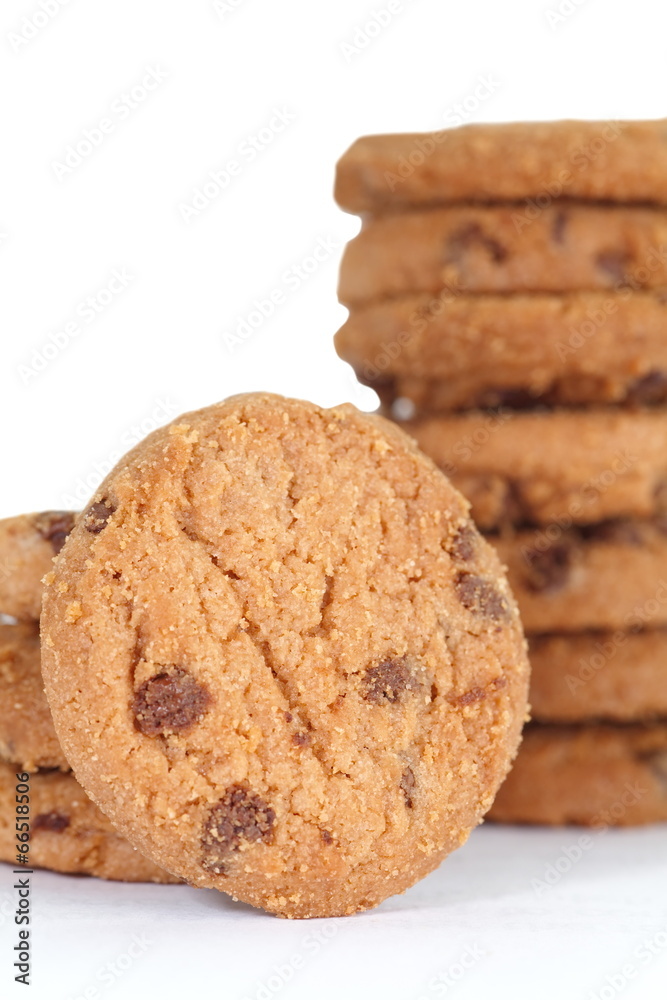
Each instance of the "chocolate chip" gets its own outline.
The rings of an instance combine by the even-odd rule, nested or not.
[[[462,707],[485,699],[486,695],[486,691],[481,687],[474,687],[463,694],[454,698],[453,703]]]
[[[592,525],[582,526],[580,532],[583,538],[590,541],[627,545],[637,547],[643,544],[642,534],[636,524],[630,521],[618,520],[613,520]]]
[[[106,499],[95,503],[84,513],[84,524],[87,531],[93,534],[98,534],[105,528],[108,521],[117,508]]]
[[[460,602],[466,609],[494,620],[500,620],[508,617],[509,609],[506,601],[493,582],[471,573],[463,572],[458,575],[455,581],[455,588]]]
[[[333,837],[329,830],[323,829],[321,831],[321,838],[324,844],[329,845],[333,843]]]
[[[559,591],[567,584],[571,573],[573,562],[573,552],[572,545],[566,542],[552,544],[547,550],[530,549],[524,552],[524,557],[528,564],[528,572],[524,575],[527,588],[534,593],[551,593]]]
[[[450,551],[455,558],[464,561],[469,561],[475,556],[478,533],[472,525],[465,524],[457,532],[452,541]]]
[[[33,831],[43,830],[51,832],[60,833],[69,827],[70,823],[69,817],[56,811],[38,814],[32,822],[31,829]]]
[[[447,258],[455,263],[459,263],[467,250],[476,245],[480,246],[486,251],[493,262],[499,264],[505,261],[508,255],[506,248],[495,239],[484,233],[479,223],[473,222],[467,224],[451,235],[447,243]]]
[[[37,515],[34,522],[37,530],[44,540],[50,542],[55,554],[60,552],[66,540],[74,525],[75,516],[73,512],[63,511],[48,511]]]
[[[555,215],[552,226],[552,241],[558,244],[564,244],[564,239],[566,226],[568,219],[568,215],[564,210],[559,210]]]
[[[310,734],[306,732],[298,732],[293,734],[292,738],[292,742],[297,746],[302,747],[308,745],[310,741]]]
[[[136,729],[148,736],[159,735],[169,731],[180,731],[188,728],[198,721],[207,710],[211,702],[210,693],[182,668],[176,667],[164,671],[145,681],[135,693],[133,703],[134,720]]]
[[[400,787],[404,795],[406,807],[412,810],[413,806],[413,798],[417,783],[414,773],[411,767],[407,767],[401,778]]]
[[[667,373],[659,370],[653,370],[630,385],[626,398],[627,402],[637,405],[650,405],[665,402],[667,398]]]
[[[476,686],[460,695],[451,697],[448,699],[451,705],[463,707],[470,704],[484,700],[487,695],[487,691],[485,687]],[[495,691],[504,688],[507,684],[507,680],[505,676],[501,674],[488,683],[487,687],[489,687]]]
[[[224,874],[226,858],[240,848],[242,842],[251,843],[259,841],[270,842],[275,820],[275,813],[262,798],[242,785],[236,784],[228,788],[223,798],[212,808],[204,826],[201,844],[205,852],[203,867]]]
[[[406,657],[400,658],[388,659],[366,670],[363,680],[364,699],[375,704],[382,704],[386,702],[394,703],[398,701],[402,693],[415,687],[415,682]]]
[[[622,282],[632,261],[631,255],[625,251],[621,250],[610,249],[599,253],[596,258],[596,265],[616,282]]]

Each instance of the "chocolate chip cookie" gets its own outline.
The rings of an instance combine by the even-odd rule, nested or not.
[[[39,620],[41,608],[42,578],[51,567],[54,556],[58,554],[74,524],[75,514],[67,511],[48,511],[0,520],[0,613],[21,620]]]
[[[506,523],[550,525],[584,524],[620,517],[649,517],[667,510],[667,408],[657,407],[628,411],[610,408],[517,412],[502,407],[497,412],[477,411],[411,420],[403,425],[426,453],[441,467],[471,502],[473,517],[479,526],[489,531]]]
[[[0,759],[13,764],[21,771],[35,771],[39,768],[59,768],[69,771],[69,766],[58,742],[44,692],[41,671],[39,632],[37,623],[16,625],[0,625]]]
[[[107,818],[95,807],[71,774],[65,774],[58,771],[42,771],[30,775],[30,866],[64,873],[92,875],[98,878],[129,882],[153,882],[174,883],[179,881],[144,857],[116,832]],[[16,855],[16,803],[17,767],[0,762],[0,860],[14,863]]]
[[[659,717],[667,718],[667,628],[637,632],[588,632],[580,634],[532,636],[529,640],[529,655],[531,663],[530,703],[532,717],[538,721],[567,723],[598,719],[625,722],[638,721]]]
[[[574,292],[561,294],[507,295],[409,295],[353,310],[335,339],[338,356],[351,364],[360,380],[376,390],[387,407],[398,399],[408,400],[417,413],[506,406],[519,409],[544,404],[566,405],[597,404],[651,405],[667,401],[667,296],[661,293]]]
[[[624,206],[606,207],[559,202],[542,210],[531,224],[521,227],[521,216],[515,205],[459,205],[423,211],[394,213],[367,220],[358,236],[348,243],[340,266],[339,299],[352,308],[411,293],[555,292],[585,290],[658,288],[667,285],[667,209]]]
[[[614,631],[618,630],[637,631],[643,628],[659,628],[667,626],[667,518],[656,518],[644,521],[618,521],[562,530],[554,525],[552,530],[524,530],[490,538],[502,561],[507,565],[510,582],[517,599],[527,633],[577,632],[591,630]]]
[[[488,808],[516,750],[526,708],[527,658],[516,608],[495,554],[470,523],[467,503],[397,427],[346,405],[329,410],[271,395],[251,393],[182,417],[148,437],[113,470],[79,520],[47,580],[42,621],[44,676],[58,735],[82,785],[128,839],[156,862],[196,885],[213,887],[278,914],[294,917],[343,915],[370,907],[421,878],[463,841]]]
[[[335,193],[339,206],[354,213],[378,212],[397,205],[423,205],[461,201],[527,200],[523,210],[528,221],[557,198],[565,197],[600,201],[667,204],[667,121],[565,121],[470,125],[423,134],[375,135],[359,138],[338,162]]]
[[[521,748],[510,774],[501,788],[488,817],[499,822],[557,825],[574,824],[603,829],[610,826],[628,826],[667,821],[667,723],[663,721],[644,725],[530,726],[526,728]]]

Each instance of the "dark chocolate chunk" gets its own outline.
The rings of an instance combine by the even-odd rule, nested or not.
[[[475,555],[478,536],[476,529],[471,524],[464,524],[458,531],[454,537],[451,546],[451,554],[457,559],[464,561],[469,561],[473,559]]]
[[[455,263],[459,263],[467,250],[476,245],[481,247],[486,251],[493,262],[499,264],[505,261],[508,255],[508,251],[499,241],[485,233],[479,223],[473,222],[464,226],[450,237],[447,243],[447,259]]]
[[[572,545],[564,541],[552,544],[544,552],[537,549],[530,549],[523,554],[528,566],[525,578],[527,588],[535,593],[554,593],[563,588],[569,580],[573,564],[573,550]]]
[[[375,704],[382,704],[386,702],[395,703],[405,691],[412,689],[416,684],[406,657],[399,657],[385,660],[374,666],[367,669],[363,679],[364,699]]]
[[[414,773],[411,767],[407,767],[401,778],[400,787],[404,795],[406,807],[412,809],[414,804],[413,799],[417,783]]]
[[[173,667],[158,674],[144,682],[135,693],[132,706],[136,728],[145,735],[154,736],[167,732],[187,729],[197,722],[206,712],[211,702],[211,694],[186,671],[179,667]]]
[[[66,540],[74,525],[75,513],[65,511],[47,511],[37,515],[35,519],[35,527],[44,540],[50,542],[55,554],[60,552]]]
[[[95,503],[84,513],[84,524],[87,531],[93,534],[98,534],[105,528],[108,521],[116,509],[109,500],[105,499]]]
[[[223,798],[212,808],[204,826],[202,837],[202,846],[205,852],[203,864],[206,869],[225,873],[225,860],[239,848],[243,842],[251,843],[259,841],[269,842],[275,822],[275,812],[262,798],[244,786],[237,784],[228,788]]]
[[[493,582],[471,573],[463,572],[458,575],[455,581],[455,587],[458,598],[464,607],[473,612],[495,620],[501,620],[508,617],[509,609],[506,601]]]
[[[32,832],[42,830],[52,832],[60,833],[69,827],[70,823],[69,817],[56,811],[38,814],[32,822],[31,827]]]
[[[455,704],[462,707],[485,699],[486,695],[485,689],[481,687],[474,687],[453,700]]]

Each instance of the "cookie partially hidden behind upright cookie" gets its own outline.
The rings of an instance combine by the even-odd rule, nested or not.
[[[41,610],[42,578],[51,567],[54,556],[58,554],[74,524],[76,514],[69,511],[47,511],[21,515],[0,520],[0,614],[22,620],[39,620]]]
[[[29,776],[30,800],[30,866],[63,873],[92,876],[98,878],[124,882],[175,883],[179,881],[146,858],[117,833],[110,822],[90,800],[72,775],[58,771],[40,771]],[[17,767],[0,761],[0,861],[16,863],[16,805]]]
[[[69,770],[69,765],[59,745],[44,693],[41,671],[39,631],[36,622],[12,625],[0,625],[0,760],[14,764],[19,770],[31,772],[41,769],[59,768],[64,771]]]
[[[497,557],[470,522],[466,500],[397,427],[347,405],[326,411],[310,404],[261,394],[238,397],[181,418],[137,446],[112,472],[78,522],[47,580],[42,626],[44,677],[58,735],[80,782],[123,834],[158,864],[195,885],[214,887],[285,917],[340,916],[373,906],[424,876],[464,840],[488,808],[515,754],[526,710],[527,658],[516,608]]]

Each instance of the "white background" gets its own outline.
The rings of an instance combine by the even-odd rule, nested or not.
[[[357,136],[368,132],[430,129],[468,121],[571,117],[654,117],[666,114],[665,9],[655,0],[508,0],[395,0],[381,30],[372,18],[390,2],[276,0],[42,0],[56,14],[44,19],[38,0],[2,0],[0,11],[0,338],[0,394],[4,451],[0,515],[83,503],[111,461],[157,423],[235,392],[263,388],[331,404],[347,399],[372,409],[375,394],[359,387],[332,349],[332,336],[346,315],[334,296],[339,255],[359,223],[335,208],[331,194],[335,161]],[[43,874],[35,878],[35,973],[31,997],[117,997],[205,995],[214,998],[428,997],[655,998],[667,995],[667,947],[645,964],[635,951],[667,930],[667,835],[660,829],[606,834],[544,894],[530,886],[576,842],[582,831],[482,830],[429,880],[371,914],[334,923],[333,938],[318,951],[303,939],[317,926],[280,922],[209,893],[183,889],[120,886]],[[27,995],[11,984],[11,874],[3,868],[0,887],[0,995]],[[183,206],[232,159],[241,167],[223,191],[209,188],[208,204],[195,215]],[[230,350],[240,322],[273,293],[283,295],[273,313]],[[79,164],[62,169],[65,156],[106,118],[109,131]],[[152,942],[119,977],[103,970],[125,954],[134,933],[147,932]],[[467,947],[485,951],[458,983],[447,977]],[[252,138],[276,121],[276,110],[289,122],[251,158]],[[270,977],[294,953],[303,954],[306,966],[284,984]],[[116,270],[126,283],[106,306],[104,291]],[[618,973],[628,961],[638,974],[626,987]],[[151,70],[154,91],[131,94]],[[324,261],[304,263],[319,244]],[[100,310],[90,323],[89,295]]]

